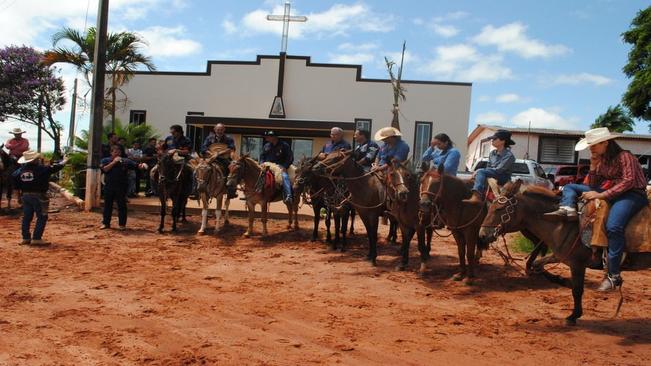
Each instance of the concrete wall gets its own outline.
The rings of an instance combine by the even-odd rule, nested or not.
[[[129,100],[127,107],[117,113],[122,122],[129,122],[129,110],[146,110],[146,120],[162,135],[166,135],[170,124],[184,124],[187,111],[204,112],[204,116],[256,118],[267,119],[273,98],[276,94],[279,58],[260,57],[260,63],[212,64],[210,75],[203,73],[137,73],[123,89]],[[372,118],[372,133],[383,127],[391,125],[392,88],[388,82],[356,80],[357,68],[338,65],[309,65],[306,58],[288,58],[286,62],[284,92],[284,99],[287,119],[336,121],[353,122],[355,118]],[[432,136],[440,132],[447,132],[465,157],[471,92],[471,86],[467,84],[437,84],[405,83],[407,100],[401,104],[401,128],[406,142],[413,146],[415,121],[433,122]]]

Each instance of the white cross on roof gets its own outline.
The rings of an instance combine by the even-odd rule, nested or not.
[[[302,16],[290,16],[290,10],[291,6],[289,2],[286,2],[284,6],[284,15],[267,15],[267,20],[272,21],[283,21],[283,27],[281,45],[281,53],[286,53],[287,49],[287,44],[289,28],[289,22],[306,22],[308,17]]]

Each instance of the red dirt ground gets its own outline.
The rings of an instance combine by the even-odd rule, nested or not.
[[[97,230],[101,215],[61,207],[65,202],[57,198],[52,206],[62,210],[51,214],[45,237],[55,243],[47,249],[19,246],[19,216],[0,215],[0,365],[78,365],[85,364],[110,365],[249,364],[272,365],[340,364],[352,365],[497,364],[595,364],[648,365],[651,361],[651,308],[649,271],[625,273],[625,303],[619,319],[611,319],[618,295],[603,295],[594,291],[602,273],[590,270],[584,302],[585,312],[577,327],[564,327],[563,319],[571,311],[571,292],[539,278],[528,278],[505,266],[493,251],[483,257],[477,282],[472,287],[449,279],[457,268],[456,247],[449,239],[434,241],[429,275],[417,276],[417,252],[412,244],[410,271],[396,273],[397,249],[381,243],[377,269],[364,262],[366,242],[359,224],[349,252],[329,252],[323,243],[309,243],[308,222],[302,222],[302,231],[287,233],[283,221],[271,221],[269,238],[242,239],[244,220],[238,217],[222,235],[194,236],[199,218],[190,216],[191,223],[181,226],[181,234],[156,234],[157,215],[131,212],[127,232]],[[554,271],[567,275],[564,266]]]

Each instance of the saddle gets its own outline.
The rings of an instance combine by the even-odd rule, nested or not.
[[[601,200],[592,200],[586,204],[581,220],[581,227],[587,234],[582,238],[586,244],[587,240],[592,246],[603,247],[607,247],[608,242],[605,227],[610,207],[607,201]],[[634,253],[637,252],[651,252],[651,203],[636,214],[627,225],[625,233],[626,241],[626,251]],[[647,195],[651,200],[651,191],[647,191]]]
[[[283,168],[277,164],[269,162],[265,162],[261,164],[263,169],[267,170],[272,173],[275,183],[275,188],[280,189],[282,188],[282,172]],[[296,167],[293,165],[289,165],[291,166],[287,169],[287,173],[289,177],[290,183],[294,183],[296,172]]]
[[[228,148],[226,144],[220,143],[213,143],[208,147],[208,151],[209,151],[211,156],[215,156],[215,155],[222,158],[227,159],[229,158],[231,150]]]

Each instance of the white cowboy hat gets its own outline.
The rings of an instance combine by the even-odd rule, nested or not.
[[[15,127],[17,128],[13,128],[10,132],[10,134],[14,134],[14,135],[18,134],[22,134],[26,132],[26,131],[23,130],[19,127]]]
[[[23,155],[19,158],[18,163],[21,164],[25,164],[33,161],[41,157],[41,154],[35,151],[31,150],[28,150],[23,153]]]
[[[394,137],[394,136],[398,137],[402,136],[401,132],[397,129],[393,127],[384,127],[377,131],[375,135],[374,136],[375,140],[383,140],[389,137]]]
[[[592,129],[585,132],[585,137],[578,142],[575,147],[575,151],[580,151],[585,149],[592,145],[605,141],[619,137],[618,135],[611,132],[605,127],[598,128]]]

